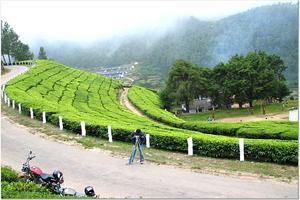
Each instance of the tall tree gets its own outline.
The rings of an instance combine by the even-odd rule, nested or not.
[[[39,54],[38,55],[38,59],[47,59],[47,57],[46,53],[44,49],[44,47],[40,47]]]
[[[31,59],[33,58],[33,54],[29,51],[29,46],[25,44],[24,44],[19,40],[19,36],[18,36],[10,25],[6,22],[3,23],[2,19],[1,21],[1,45],[2,43],[1,50],[2,58],[4,63],[7,64],[7,62],[5,58],[5,55],[7,55],[9,60],[8,62],[11,63],[11,57],[14,57],[16,61],[17,60],[26,60]]]
[[[20,42],[17,42],[12,52],[14,57],[15,57],[15,59],[20,61],[21,60],[32,60],[34,56],[29,50],[29,46],[19,41]]]
[[[190,106],[190,102],[201,94],[206,94],[207,83],[202,73],[204,73],[197,66],[187,61],[183,60],[176,60],[170,70],[168,79],[165,90],[162,94],[168,93],[169,98],[163,97],[168,100],[173,99],[177,104],[184,103],[186,107],[186,111],[189,112]]]
[[[224,64],[225,63],[221,63],[217,65],[216,65],[213,70],[211,76],[212,86],[210,92],[210,96],[214,105],[218,105],[218,107],[223,107],[230,108],[233,100],[232,99],[232,94],[229,88],[230,88],[228,84],[229,84],[230,75],[228,65]]]

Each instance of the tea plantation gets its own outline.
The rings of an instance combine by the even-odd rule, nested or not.
[[[188,122],[176,117],[171,113],[162,109],[161,110],[161,105],[160,100],[158,95],[152,91],[141,87],[135,86],[130,88],[128,93],[128,97],[131,103],[141,110],[144,114],[155,120],[162,122],[169,125],[186,129],[198,131],[205,133],[219,135],[224,135],[236,137],[251,138],[266,139],[297,140],[298,138],[298,126],[297,122],[281,121],[271,121],[249,122],[243,122],[231,123],[197,121]]]
[[[159,102],[155,102],[155,95],[148,98],[154,104],[151,104],[153,112],[149,112],[149,116],[160,118],[164,122],[176,127],[160,124],[134,114],[119,104],[118,97],[118,90],[123,87],[120,82],[87,72],[68,67],[52,61],[39,60],[30,70],[8,82],[5,88],[5,92],[10,99],[22,105],[22,113],[28,115],[30,106],[34,111],[35,118],[41,120],[43,111],[47,112],[47,121],[57,125],[59,116],[63,117],[64,128],[71,130],[77,133],[81,132],[80,122],[85,120],[87,135],[93,136],[107,138],[107,126],[111,124],[114,140],[130,141],[129,135],[134,130],[138,128],[142,129],[146,134],[150,134],[151,147],[160,148],[175,151],[187,152],[187,138],[192,136],[194,147],[194,154],[213,157],[239,159],[239,151],[238,138],[213,134],[220,134],[234,136],[241,134],[243,129],[239,129],[234,132],[236,128],[228,127],[228,134],[223,134],[223,130],[217,133],[217,129],[224,130],[217,125],[213,128],[204,126],[197,124],[188,124],[159,108]],[[298,148],[298,144],[297,140],[288,140],[298,138],[280,133],[281,136],[271,137],[277,139],[245,139],[245,159],[281,163],[297,164]],[[251,125],[243,127],[248,135],[254,135],[257,133],[251,129]],[[271,135],[272,130],[266,128],[266,135]],[[130,101],[135,102],[132,98],[129,93]],[[284,126],[293,126],[291,123]],[[136,107],[143,108],[139,106],[135,103]]]

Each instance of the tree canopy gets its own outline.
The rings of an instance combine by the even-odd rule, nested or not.
[[[186,111],[189,112],[189,107],[190,103],[193,99],[197,98],[200,93],[205,94],[207,90],[207,85],[206,80],[204,77],[204,70],[198,67],[190,62],[183,60],[177,60],[173,65],[170,70],[168,79],[166,87],[161,96],[166,100],[174,99],[175,103],[179,104],[180,103],[184,103],[186,107]],[[166,98],[166,93],[168,93],[169,98]],[[170,101],[167,102],[170,103]]]
[[[252,108],[254,100],[261,100],[265,102],[270,102],[275,99],[281,101],[285,96],[289,95],[290,92],[287,86],[285,78],[283,74],[286,68],[281,58],[276,54],[269,55],[262,51],[251,51],[246,56],[237,54],[231,57],[227,63],[220,63],[212,69],[198,67],[198,66],[190,62],[183,60],[177,60],[172,66],[169,73],[167,83],[165,88],[161,94],[161,99],[164,103],[165,107],[167,108],[166,104],[171,105],[184,103],[189,111],[189,103],[200,95],[206,97],[210,97],[214,106],[230,108],[233,103],[238,103],[241,108],[244,103],[248,103]]]
[[[1,48],[2,60],[5,64],[10,63],[11,63],[11,57],[14,57],[16,61],[26,60],[30,60],[33,59],[33,53],[31,53],[28,45],[23,43],[19,40],[19,36],[17,34],[13,29],[8,23],[1,20]],[[6,60],[5,55],[7,55],[8,59],[8,61]]]

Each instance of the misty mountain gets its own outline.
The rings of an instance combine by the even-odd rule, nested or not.
[[[78,67],[84,69],[89,69],[102,66],[108,67],[131,63],[137,61],[142,65],[141,70],[143,78],[147,79],[147,73],[152,76],[156,74],[161,79],[165,78],[169,68],[176,59],[185,59],[204,67],[213,67],[220,62],[226,62],[233,54],[245,54],[250,51],[257,50],[262,50],[270,54],[274,53],[280,55],[287,67],[286,75],[290,86],[297,87],[298,75],[298,7],[294,4],[279,4],[275,5],[259,7],[215,21],[203,21],[193,17],[189,17],[178,20],[173,27],[161,34],[155,34],[155,32],[147,32],[134,35],[120,37],[105,41],[98,42],[88,47],[77,46],[71,43],[62,43],[58,45],[45,44],[44,46],[49,57],[60,61],[66,64]],[[152,87],[156,87],[159,83],[153,83],[146,85]]]

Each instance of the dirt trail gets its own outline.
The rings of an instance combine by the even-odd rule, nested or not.
[[[106,153],[96,149],[88,150],[76,145],[71,145],[45,139],[40,137],[39,134],[33,134],[25,127],[17,124],[8,120],[5,116],[1,115],[1,165],[8,165],[19,171],[29,150],[32,150],[37,156],[32,162],[33,165],[37,165],[46,172],[51,172],[55,169],[60,169],[64,174],[65,182],[65,186],[72,187],[81,192],[86,185],[92,185],[101,198],[124,198],[128,197],[137,198],[248,198],[298,198],[298,187],[297,183],[288,183],[278,182],[271,180],[261,180],[254,178],[249,178],[229,177],[221,175],[202,174],[185,169],[181,169],[168,166],[159,166],[147,163],[143,165],[137,164],[130,166],[125,165],[127,159],[113,157]]]
[[[120,99],[120,104],[124,106],[131,111],[136,114],[140,116],[142,116],[148,118],[148,117],[143,114],[137,109],[129,102],[128,97],[127,98],[129,88],[125,88],[120,90],[120,94],[119,101]]]
[[[288,112],[284,113],[272,114],[269,115],[261,116],[250,116],[238,117],[226,118],[218,120],[215,121],[228,122],[239,122],[244,121],[242,122],[251,121],[258,121],[275,120],[287,120],[288,118]]]

